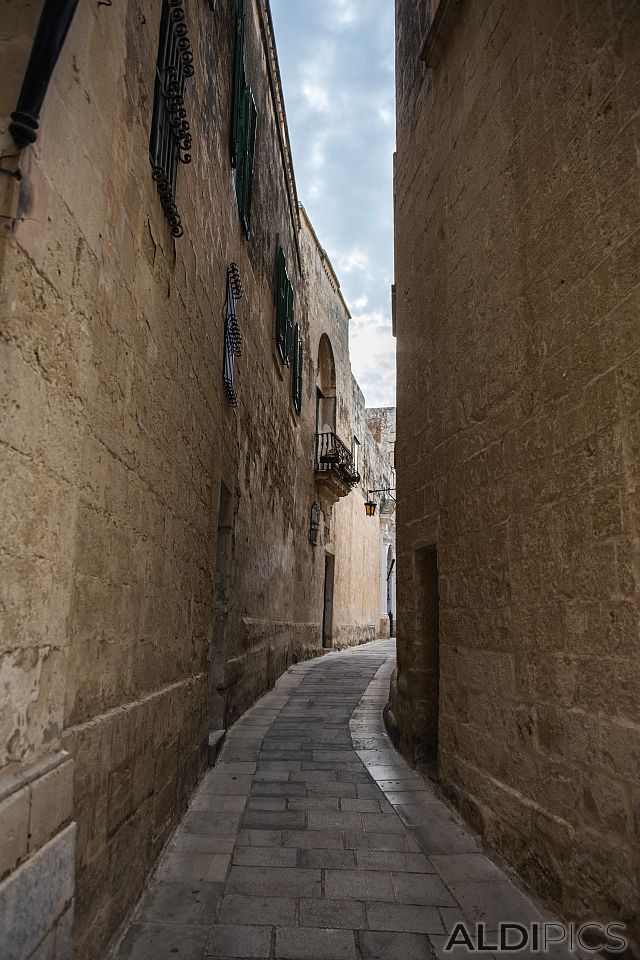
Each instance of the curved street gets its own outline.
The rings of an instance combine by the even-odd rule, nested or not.
[[[481,851],[458,820],[392,747],[383,728],[382,713],[394,664],[394,641],[380,641],[296,665],[229,732],[219,761],[204,779],[167,851],[120,947],[119,960],[185,960],[253,958],[280,960],[411,960],[460,955],[464,947],[445,954],[444,947],[456,922],[464,922],[473,933],[476,923],[485,923],[489,933],[505,920],[527,924],[542,918],[535,907]]]

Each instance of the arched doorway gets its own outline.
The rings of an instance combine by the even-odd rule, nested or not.
[[[320,340],[318,351],[317,376],[316,433],[336,433],[336,378],[334,356],[330,341],[327,335],[323,334]]]

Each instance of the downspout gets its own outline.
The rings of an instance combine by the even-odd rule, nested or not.
[[[79,0],[45,0],[28,63],[16,109],[11,115],[9,130],[15,142],[20,149],[36,141],[40,111],[55,67],[62,49]]]

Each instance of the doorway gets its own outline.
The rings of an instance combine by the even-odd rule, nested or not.
[[[416,761],[433,776],[437,776],[439,710],[440,704],[440,652],[438,566],[437,549],[435,544],[415,550],[414,558],[415,614],[416,648],[420,653],[420,661],[422,665],[422,703],[423,725],[421,734],[416,738]]]
[[[221,482],[220,486],[214,588],[213,614],[210,677],[210,694],[209,727],[211,731],[223,729],[225,720],[225,698],[226,626],[228,614],[232,551],[233,547],[233,500],[231,494],[225,484]]]
[[[389,545],[387,552],[386,592],[386,607],[389,620],[389,635],[391,638],[395,637],[395,624],[394,620],[395,608],[394,573],[395,561],[393,554],[393,546]]]
[[[331,648],[333,637],[333,604],[334,590],[335,568],[335,557],[329,553],[325,553],[324,593],[322,631],[322,638],[323,648]]]

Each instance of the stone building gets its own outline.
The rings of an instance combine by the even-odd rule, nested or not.
[[[66,956],[73,926],[76,958],[100,959],[118,934],[207,763],[210,733],[233,722],[292,663],[336,646],[376,637],[380,629],[380,519],[365,517],[363,487],[391,486],[386,458],[367,430],[363,403],[348,363],[348,315],[331,268],[309,270],[322,256],[298,205],[268,0],[179,3],[175,0],[129,0],[115,4],[8,0],[0,27],[0,359],[3,371],[0,392],[0,618],[0,953],[11,960]],[[66,17],[69,28],[40,110],[38,95]],[[334,399],[335,421],[326,402],[319,420],[318,384]],[[361,439],[362,465],[355,468],[351,437]],[[332,562],[333,602],[324,585]]]
[[[640,7],[637,3],[558,3],[553,0],[482,0],[478,3],[397,1],[397,153],[395,169],[396,323],[398,346],[398,666],[389,715],[402,750],[440,779],[440,787],[493,849],[514,866],[532,889],[570,918],[623,921],[637,946],[640,935],[639,836],[640,734],[638,510],[640,397],[640,232],[638,228]]]
[[[379,446],[390,468],[390,486],[395,492],[390,496],[383,497],[381,501],[380,520],[382,529],[380,570],[381,576],[381,636],[395,636],[396,604],[395,489],[395,452],[396,430],[396,407],[383,408],[367,408],[366,413],[366,420],[374,440]]]
[[[395,501],[383,494],[373,495],[380,506],[373,518],[366,518],[365,505],[370,491],[384,491],[395,486],[390,448],[382,443],[382,435],[374,436],[362,393],[353,375],[349,359],[349,311],[341,292],[340,285],[327,254],[321,245],[304,210],[302,210],[301,242],[308,297],[308,313],[311,359],[317,358],[315,382],[316,396],[315,431],[318,441],[316,478],[323,521],[321,542],[326,552],[325,599],[333,592],[333,631],[325,617],[325,643],[339,647],[374,639],[389,634],[386,577],[388,549],[395,550]],[[350,457],[358,480],[352,487],[322,463],[322,446],[327,433],[334,434],[345,458]]]

